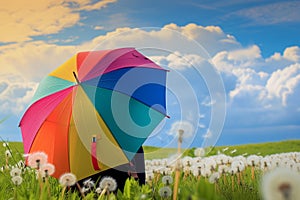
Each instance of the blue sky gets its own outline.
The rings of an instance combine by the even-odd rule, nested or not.
[[[300,90],[300,1],[260,1],[256,0],[242,1],[210,1],[206,0],[166,1],[113,0],[95,1],[90,0],[46,1],[31,0],[24,2],[11,1],[0,6],[1,31],[0,36],[0,62],[1,66],[0,81],[0,119],[6,119],[0,126],[0,136],[5,140],[22,140],[18,124],[32,97],[41,79],[77,52],[102,48],[108,48],[129,45],[142,49],[143,53],[159,64],[173,71],[169,78],[168,109],[171,118],[164,121],[158,130],[145,144],[166,146],[176,144],[173,133],[178,124],[188,130],[183,144],[187,146],[202,146],[207,140],[209,144],[225,145],[296,139],[300,138],[300,106],[299,102]],[[152,46],[155,50],[151,52],[143,48]],[[182,85],[175,84],[180,78]],[[165,53],[157,50],[164,47]]]

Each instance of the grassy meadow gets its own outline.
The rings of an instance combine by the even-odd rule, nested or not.
[[[234,156],[241,155],[246,155],[244,154],[250,155],[254,154],[264,156],[272,154],[290,152],[296,152],[300,151],[300,140],[286,140],[288,141],[273,142],[253,144],[240,145],[232,146],[219,146],[207,149],[207,156],[215,155],[219,152],[228,155]],[[157,159],[166,158],[173,155],[177,152],[177,148],[163,148],[148,146],[144,146],[145,159]],[[183,156],[193,156],[195,148],[185,149],[183,151]],[[229,148],[225,152],[222,150]],[[233,153],[230,153],[235,150],[237,150]]]
[[[69,185],[51,177],[42,175],[41,169],[36,169],[20,166],[20,160],[23,160],[23,145],[19,142],[11,142],[7,145],[1,143],[0,150],[0,165],[1,169],[0,174],[0,199],[70,199],[74,200],[79,199],[83,199],[87,200],[92,199],[123,199],[127,200],[152,199],[185,199],[197,200],[201,199],[210,200],[257,200],[262,199],[261,188],[261,178],[267,173],[276,167],[271,160],[277,160],[276,166],[283,165],[294,170],[298,175],[300,172],[300,140],[289,140],[289,141],[233,146],[222,146],[206,149],[206,156],[197,157],[195,148],[185,149],[182,157],[175,162],[171,163],[167,158],[173,155],[177,152],[177,148],[163,148],[144,146],[147,177],[147,183],[141,187],[134,179],[128,179],[125,185],[123,192],[119,191],[110,191],[108,185],[104,187],[99,183],[90,184],[89,189],[85,185],[80,188],[82,192],[73,192],[69,189]],[[251,156],[259,160],[258,162],[248,163]],[[7,155],[9,151],[12,155]]]

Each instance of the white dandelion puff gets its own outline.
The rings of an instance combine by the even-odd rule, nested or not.
[[[252,167],[257,166],[258,166],[260,162],[260,160],[259,156],[255,155],[249,155],[251,156],[247,157],[247,164],[250,166],[254,166]]]
[[[5,156],[8,158],[12,157],[12,154],[10,150],[6,150],[5,152]]]
[[[76,176],[74,174],[70,173],[66,173],[62,175],[61,175],[59,179],[59,183],[63,186],[70,186],[75,185],[76,181]]]
[[[181,159],[183,165],[186,166],[191,166],[193,161],[193,159],[191,157],[187,156],[183,158],[182,157],[182,161]]]
[[[83,185],[87,188],[91,189],[94,188],[95,184],[93,180],[91,178],[86,180],[83,182]]]
[[[147,194],[141,194],[139,199],[141,200],[148,199],[148,198]]]
[[[101,189],[105,189],[105,188],[109,191],[111,192],[115,191],[117,187],[117,183],[115,179],[111,177],[107,176],[106,176],[104,177],[100,180],[100,181],[99,185]]]
[[[226,165],[219,165],[218,167],[218,171],[220,174],[224,174],[228,172],[230,168]]]
[[[17,164],[18,167],[21,168],[25,168],[25,164],[23,160],[20,160]]]
[[[202,148],[196,148],[194,151],[194,155],[197,157],[204,157],[205,153],[205,150]]]
[[[165,186],[165,187],[160,188],[159,193],[160,196],[164,198],[170,197],[172,193],[172,191],[170,187],[169,186]]]
[[[53,175],[55,171],[55,167],[54,165],[50,163],[45,163],[47,164],[42,165],[40,169],[41,173],[42,173],[42,177],[47,177],[52,175],[52,173]]]
[[[152,172],[146,172],[146,181],[148,182],[153,180],[154,178],[154,173]]]
[[[173,177],[171,176],[164,176],[162,179],[162,183],[166,185],[169,185],[173,183]]]
[[[22,183],[23,179],[21,176],[13,176],[11,179],[13,183],[13,184],[18,185],[20,185]]]
[[[265,174],[262,179],[262,185],[261,183],[262,190],[262,194],[265,200],[294,200],[299,199],[300,195],[300,176],[298,173],[286,168],[276,168],[276,169]]]
[[[231,165],[232,168],[236,168],[238,173],[239,172],[240,172],[244,170],[245,168],[245,166],[243,162],[241,161],[236,161],[238,160],[234,161],[233,161]]]
[[[99,187],[97,187],[95,191],[97,194],[101,194],[103,190],[104,189],[102,189]]]
[[[89,192],[90,190],[90,188],[84,187],[81,188],[81,193],[84,193],[82,194]]]
[[[218,172],[214,172],[209,178],[209,182],[213,184],[217,182],[220,177],[220,174]]]
[[[3,142],[3,147],[5,147],[5,148],[9,146],[9,143],[5,142]]]
[[[18,168],[14,168],[12,169],[11,169],[10,173],[11,177],[18,176],[20,176],[22,172],[22,170]]]
[[[204,177],[208,178],[211,174],[212,173],[210,169],[206,168],[201,168],[201,175]]]
[[[35,152],[33,153],[28,155],[28,164],[30,167],[39,169],[41,166],[47,163],[48,157],[46,153],[42,152]]]

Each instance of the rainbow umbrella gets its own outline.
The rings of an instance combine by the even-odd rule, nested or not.
[[[22,118],[19,125],[21,129],[25,153],[29,154],[34,152],[43,151],[48,155],[48,162],[53,163],[56,169],[54,177],[59,178],[63,173],[70,172],[76,175],[79,180],[102,171],[131,161],[137,151],[156,127],[166,116],[166,86],[166,71],[133,48],[120,48],[120,49],[85,52],[78,53],[47,76],[41,82],[34,96],[31,104]]]

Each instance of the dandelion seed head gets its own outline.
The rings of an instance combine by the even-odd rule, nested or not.
[[[217,182],[220,177],[220,174],[218,172],[214,172],[209,178],[209,182],[213,184]]]
[[[9,146],[9,143],[5,142],[3,142],[3,147],[5,147],[5,148]]]
[[[82,187],[81,190],[82,193],[86,193],[90,191],[90,188],[86,187]]]
[[[100,181],[99,185],[101,189],[107,188],[110,192],[111,192],[115,191],[117,187],[117,183],[115,179],[111,177],[107,176],[103,177]]]
[[[21,176],[13,176],[11,179],[14,184],[16,185],[20,185],[22,183],[23,179]]]
[[[141,194],[140,198],[138,199],[143,200],[148,198],[147,194]]]
[[[83,184],[84,186],[90,189],[94,188],[95,184],[93,180],[91,178],[86,180],[83,182]]]
[[[71,186],[75,184],[77,180],[76,181],[76,176],[74,174],[70,173],[66,173],[62,175],[61,175],[59,179],[59,183],[63,186]]]
[[[243,162],[241,161],[236,160],[232,162],[231,166],[232,168],[236,168],[238,172],[240,172],[244,170],[245,168],[245,166]]]
[[[209,168],[201,168],[201,175],[207,178],[211,175],[212,172],[211,171]]]
[[[220,174],[224,174],[228,172],[230,168],[226,165],[219,165],[218,167],[218,171]]]
[[[18,167],[21,168],[25,168],[25,164],[23,160],[20,160],[17,164]]]
[[[146,172],[146,180],[147,182],[152,181],[154,177],[154,173],[152,172]]]
[[[12,168],[10,172],[11,177],[18,176],[20,176],[22,174],[22,170],[18,168]]]
[[[54,165],[50,163],[45,163],[47,164],[43,164],[40,169],[41,172],[43,177],[47,177],[52,175],[52,173],[53,175],[55,171],[55,167]]]
[[[95,190],[95,191],[97,194],[101,194],[103,190],[99,187],[98,186]]]
[[[277,168],[265,174],[262,178],[262,185],[261,183],[262,194],[265,200],[283,199],[298,199],[300,195],[300,190],[299,192],[300,184],[300,176],[298,173],[286,168]]]
[[[5,152],[5,156],[8,158],[12,157],[12,155],[11,151],[7,149]]]
[[[182,157],[182,161],[181,159],[183,166],[191,166],[193,161],[193,159],[191,157],[187,156],[183,158]]]
[[[43,165],[47,163],[48,157],[46,153],[42,152],[35,152],[31,154],[29,154],[28,159],[28,165],[33,168],[38,168]]]
[[[166,185],[169,185],[173,183],[173,177],[171,176],[164,176],[162,179],[162,183]]]
[[[229,170],[229,173],[232,175],[236,174],[238,171],[237,167],[233,166],[231,166]]]
[[[247,157],[247,164],[250,166],[258,166],[260,162],[260,158],[256,155],[251,155]]]
[[[159,193],[160,196],[164,198],[170,197],[172,193],[172,191],[170,187],[169,186],[165,186],[165,187],[160,188]]]
[[[204,157],[205,153],[205,150],[202,148],[196,148],[194,151],[194,155],[197,157]]]

